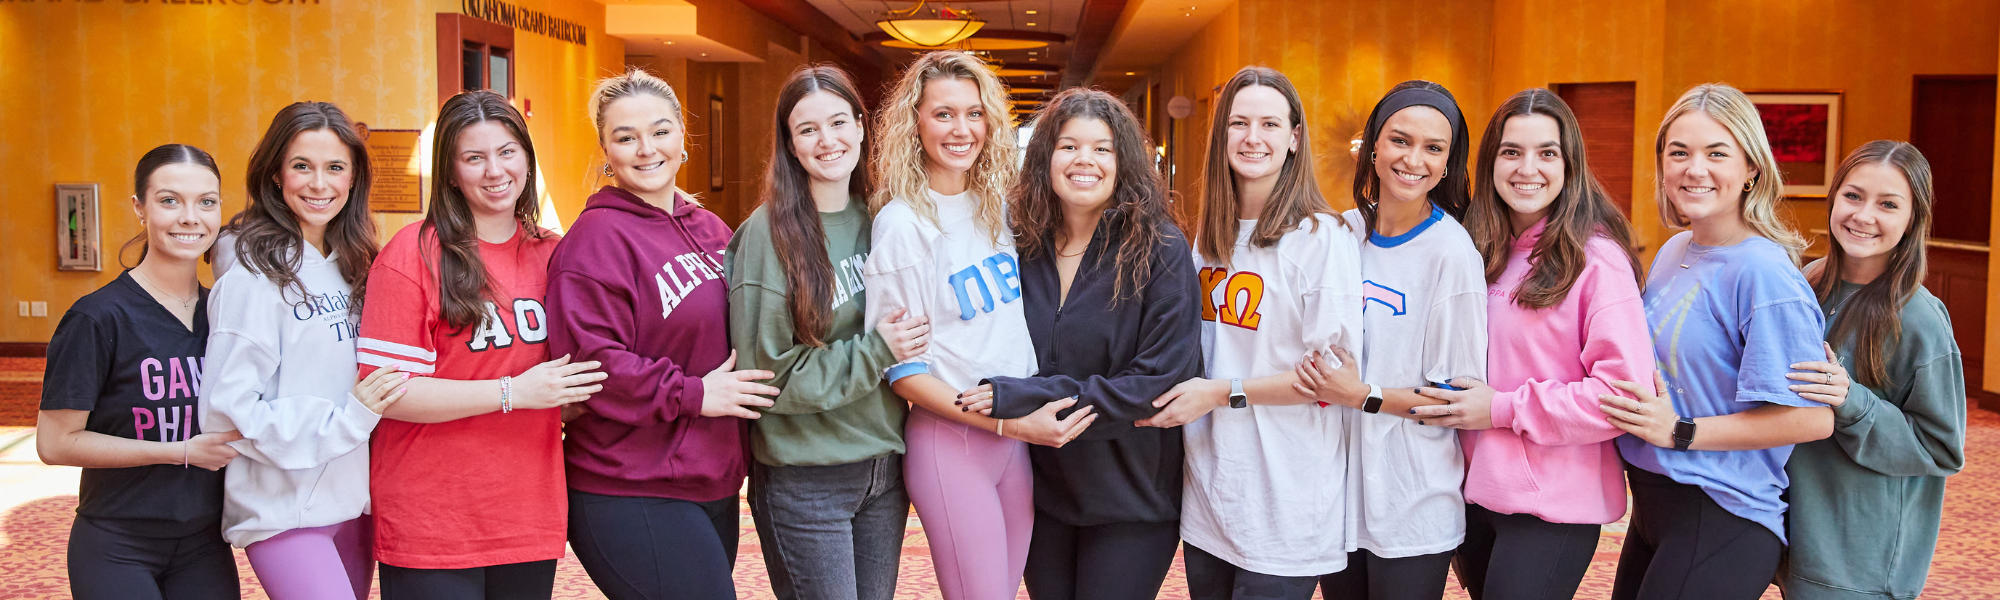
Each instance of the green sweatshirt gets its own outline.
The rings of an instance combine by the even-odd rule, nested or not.
[[[886,343],[864,320],[864,296],[861,269],[869,251],[871,221],[861,200],[856,198],[841,212],[820,214],[834,274],[831,327],[821,348],[800,344],[794,338],[793,318],[787,306],[785,268],[773,245],[767,207],[759,207],[737,230],[726,252],[731,345],[737,354],[737,369],[765,369],[777,374],[768,384],[783,389],[772,407],[760,409],[762,417],[753,421],[751,443],[754,459],[772,467],[846,464],[906,451],[902,435],[907,406],[882,380],[882,372],[896,362]]]
[[[1945,491],[1945,477],[1959,471],[1965,463],[1966,397],[1960,353],[1954,340],[1949,316],[1940,300],[1920,287],[1900,312],[1901,334],[1887,360],[1887,380],[1882,387],[1851,386],[1844,404],[1835,409],[1835,432],[1831,438],[1796,446],[1786,469],[1790,477],[1789,569],[1779,577],[1789,599],[1916,598],[1923,589],[1937,541]],[[1844,282],[1821,308],[1832,317],[1861,286]],[[1837,349],[1842,364],[1852,372],[1855,368],[1851,342]]]

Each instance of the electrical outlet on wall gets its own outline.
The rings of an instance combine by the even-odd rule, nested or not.
[[[48,308],[46,302],[42,301],[35,301],[31,303],[31,312],[33,317],[47,317]]]
[[[22,317],[27,317],[31,315],[30,301],[19,301],[18,314]]]

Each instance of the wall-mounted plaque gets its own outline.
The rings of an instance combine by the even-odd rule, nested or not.
[[[59,271],[101,271],[101,245],[98,183],[59,183],[55,185],[56,197],[56,247]]]
[[[420,146],[421,130],[370,129],[366,141],[373,178],[370,189],[369,206],[375,213],[422,213],[423,183]]]

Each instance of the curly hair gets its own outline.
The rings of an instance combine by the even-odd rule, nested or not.
[[[920,217],[937,224],[936,210],[928,198],[927,157],[922,146],[917,120],[925,87],[932,81],[951,79],[970,80],[977,87],[988,130],[979,155],[968,175],[968,189],[978,197],[977,222],[996,246],[1004,243],[999,234],[1004,225],[1003,200],[1018,176],[1020,154],[1005,85],[981,59],[961,51],[946,50],[927,53],[912,64],[885,97],[874,128],[878,154],[871,168],[875,189],[867,201],[872,215],[894,199],[903,199]]]
[[[1063,205],[1052,184],[1059,171],[1053,164],[1056,145],[1065,125],[1073,120],[1092,119],[1102,122],[1111,131],[1114,162],[1113,190],[1105,208],[1114,209],[1126,220],[1121,238],[1105,240],[1104,253],[1116,253],[1113,305],[1137,293],[1152,276],[1151,267],[1157,251],[1170,237],[1168,230],[1179,228],[1169,207],[1164,180],[1152,163],[1151,145],[1140,123],[1123,101],[1103,91],[1086,88],[1071,88],[1056,96],[1038,115],[1034,132],[1028,144],[1021,178],[1011,194],[1010,219],[1021,258],[1028,259],[1057,252],[1058,237],[1065,233]]]

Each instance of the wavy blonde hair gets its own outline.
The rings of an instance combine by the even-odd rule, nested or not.
[[[929,201],[926,159],[917,124],[924,87],[932,81],[951,79],[971,80],[977,87],[988,130],[979,156],[968,174],[968,190],[976,194],[978,202],[976,221],[996,246],[1012,242],[999,237],[1005,223],[1004,196],[1018,178],[1020,150],[1004,84],[981,59],[963,52],[947,50],[928,53],[913,63],[884,98],[875,124],[876,156],[871,168],[875,189],[867,201],[871,213],[875,213],[892,200],[901,198],[923,218],[937,225],[936,207]]]
[[[669,83],[641,67],[629,66],[624,74],[599,79],[588,101],[591,118],[602,150],[604,146],[604,114],[609,105],[620,99],[643,95],[649,95],[661,98],[670,104],[683,134],[684,148],[690,143],[686,112],[682,103]],[[698,197],[679,188],[676,181],[675,191],[696,206],[703,206]],[[608,157],[606,157],[600,168],[608,167]],[[602,176],[601,171],[592,174]]]
[[[1754,232],[1783,246],[1796,265],[1808,243],[1777,215],[1776,210],[1782,198],[1783,185],[1779,169],[1758,113],[1752,101],[1735,87],[1722,83],[1710,83],[1695,86],[1683,94],[1662,120],[1656,139],[1655,162],[1656,201],[1663,221],[1676,227],[1687,228],[1691,223],[1673,204],[1666,191],[1663,158],[1668,128],[1679,118],[1697,112],[1707,116],[1728,130],[1744,150],[1747,159],[1758,171],[1749,190],[1739,199],[1739,215]]]

